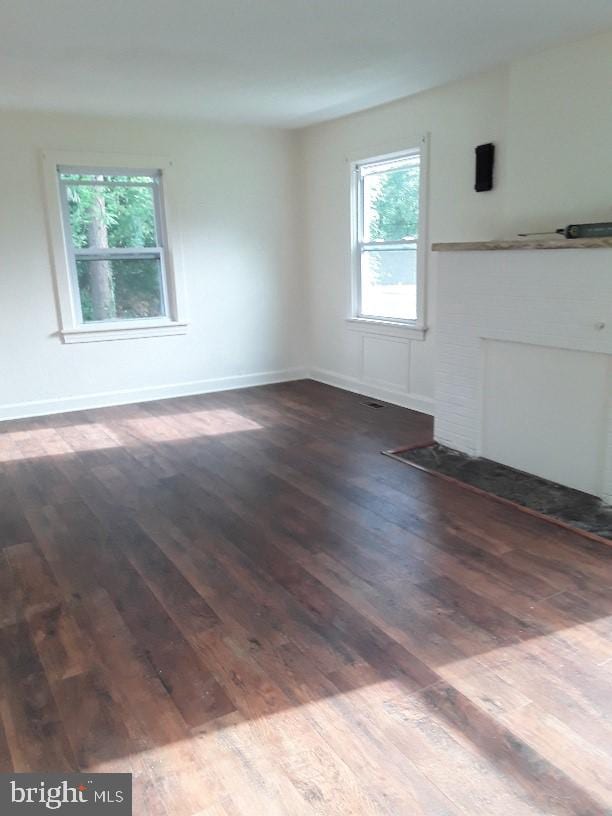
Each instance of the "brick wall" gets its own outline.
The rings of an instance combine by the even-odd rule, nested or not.
[[[498,340],[612,355],[612,249],[538,250],[462,252],[441,252],[436,254],[437,283],[435,437],[439,442],[472,455],[482,453],[484,353],[484,340]],[[612,499],[612,410],[608,404],[608,426],[600,442],[605,451],[600,496]],[[612,399],[612,365],[608,365],[607,402]],[[571,410],[572,383],[568,383],[568,405],[557,406],[557,410]]]

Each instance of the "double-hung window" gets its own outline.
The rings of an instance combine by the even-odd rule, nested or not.
[[[424,302],[425,248],[423,231],[424,219],[424,196],[423,171],[424,163],[424,143],[413,149],[356,163],[353,167],[353,320],[397,324],[424,329]]]
[[[58,223],[63,239],[57,242],[63,251],[56,250],[55,263],[62,319],[62,335],[65,342],[179,333],[186,324],[178,322],[176,282],[168,243],[163,191],[163,172],[160,168],[149,169],[54,163],[55,185],[59,194]]]
[[[139,174],[110,174],[79,168],[59,167],[58,171],[64,219],[65,238],[81,322],[116,321],[165,317],[167,313],[167,300],[160,190],[160,173],[151,171]]]

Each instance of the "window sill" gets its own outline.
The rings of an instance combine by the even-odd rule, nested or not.
[[[85,326],[62,330],[59,334],[64,344],[82,343],[158,337],[186,334],[188,325],[186,322],[166,322],[146,325],[139,321],[138,325],[127,326],[115,323],[105,325]]]
[[[425,340],[427,328],[415,324],[370,318],[353,317],[346,319],[350,329],[364,333],[382,336],[387,336],[408,341],[416,340],[421,341]]]

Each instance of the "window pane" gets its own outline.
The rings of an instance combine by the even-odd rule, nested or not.
[[[153,185],[131,186],[70,184],[66,187],[73,244],[76,249],[89,248],[98,248],[153,247],[158,245],[156,230]]]
[[[161,316],[165,314],[164,310],[161,280],[161,266],[159,258],[147,259],[112,259],[98,260],[80,259],[76,260],[80,300],[84,322],[103,320],[132,319]]]
[[[413,320],[417,318],[416,275],[417,253],[416,247],[397,250],[363,251],[361,255],[361,314],[368,316],[408,319]]]
[[[81,181],[109,183],[112,182],[124,182],[150,184],[155,183],[159,175],[158,173],[142,175],[123,174],[119,175],[108,175],[101,172],[68,172],[60,170],[59,176],[63,180],[73,181],[77,183]]]
[[[413,239],[418,236],[419,206],[419,183],[420,173],[419,156],[413,156],[406,159],[379,165],[370,165],[362,168],[363,180],[364,242],[385,241],[397,241],[408,238]]]

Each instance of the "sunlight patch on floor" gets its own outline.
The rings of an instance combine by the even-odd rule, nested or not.
[[[32,459],[123,447],[130,447],[130,443],[115,432],[110,424],[98,422],[94,423],[79,423],[48,428],[31,429],[9,432],[0,434],[0,462],[16,462]],[[157,443],[244,432],[263,429],[262,425],[232,410],[211,410],[175,414],[168,417],[164,415],[122,420],[121,425],[133,437],[132,444],[149,441]]]
[[[124,420],[122,424],[128,428],[133,429],[138,437],[158,442],[197,438],[203,436],[214,436],[262,429],[261,425],[231,410],[208,410],[210,411],[187,412],[172,415],[167,418],[163,415],[150,417]]]
[[[66,455],[75,452],[115,448],[119,447],[122,443],[101,423],[81,423],[68,426],[61,426],[61,429],[51,428],[31,429],[0,434],[0,462],[8,462],[50,456]]]

